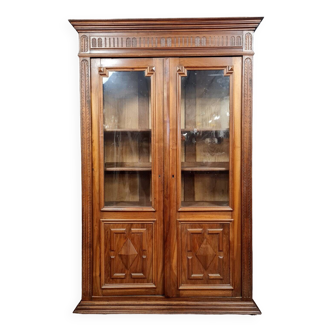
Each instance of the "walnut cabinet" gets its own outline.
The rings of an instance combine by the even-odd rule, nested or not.
[[[252,261],[251,158],[253,34],[263,18],[208,18],[204,19],[78,20],[69,20],[79,34],[81,113],[83,242],[82,287],[82,299],[75,309],[76,313],[208,313],[260,314],[259,310],[252,298]]]

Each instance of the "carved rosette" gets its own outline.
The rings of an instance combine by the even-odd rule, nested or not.
[[[248,281],[243,284],[242,294],[244,298],[251,298],[252,294],[252,249],[251,245],[252,233],[252,58],[247,56],[244,60],[244,80],[243,85],[244,89],[242,121],[242,145],[243,143],[242,152],[242,230],[243,237],[242,244],[242,253],[243,257],[247,257],[243,260],[242,279]]]
[[[91,250],[92,246],[92,175],[91,148],[91,120],[90,97],[90,64],[88,59],[82,59],[80,65],[80,80],[81,102],[81,131],[82,165],[82,210],[83,232],[83,246],[82,257],[83,261],[82,282],[82,299],[89,299],[92,293],[92,279],[91,281],[92,273],[91,274],[92,266],[92,254]]]

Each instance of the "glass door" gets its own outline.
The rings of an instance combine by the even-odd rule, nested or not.
[[[169,60],[170,87],[170,208],[169,229],[166,247],[174,249],[166,252],[166,261],[171,264],[166,267],[166,285],[167,295],[171,297],[212,296],[228,297],[239,296],[241,291],[241,139],[241,81],[242,69],[240,57],[215,57],[213,58],[174,58]]]
[[[104,154],[104,207],[152,206],[151,178],[152,172],[151,135],[152,131],[151,124],[151,77],[146,75],[144,70],[130,71],[117,71],[109,70],[103,79],[103,110]]]
[[[93,179],[93,239],[94,243],[93,254],[94,296],[143,295],[162,295],[163,291],[163,169],[163,95],[164,59],[99,59],[91,59],[91,79]]]

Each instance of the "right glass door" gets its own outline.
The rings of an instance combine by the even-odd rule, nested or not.
[[[181,201],[181,207],[190,207],[229,206],[229,188],[230,180],[229,176],[230,162],[230,74],[226,68],[217,70],[187,70],[187,75],[181,77]]]
[[[173,297],[212,297],[236,297],[241,296],[241,98],[242,57],[226,57],[196,58],[170,58],[169,68],[170,76],[170,155],[169,185],[170,215],[167,231],[165,268],[166,272],[165,287],[166,296]]]

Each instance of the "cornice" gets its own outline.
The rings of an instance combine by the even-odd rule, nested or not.
[[[160,19],[122,19],[100,20],[79,20],[73,19],[69,20],[73,27],[80,33],[107,32],[112,32],[129,31],[133,30],[138,31],[189,31],[215,30],[246,31],[255,31],[260,23],[263,19],[263,17],[228,17],[224,18],[182,18]]]

